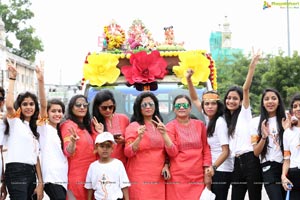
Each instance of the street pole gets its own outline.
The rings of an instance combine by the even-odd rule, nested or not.
[[[290,58],[290,34],[289,19],[289,0],[287,0],[287,38],[288,42],[287,40],[288,44],[288,55]]]

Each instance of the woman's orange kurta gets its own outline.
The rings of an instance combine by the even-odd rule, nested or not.
[[[207,142],[206,130],[205,126],[202,121],[191,119],[188,124],[181,124],[175,119],[166,125],[168,133],[173,143],[172,147],[166,148],[166,150],[170,158],[170,163],[171,179],[167,182],[166,189],[166,199],[171,200],[181,200],[185,199],[192,200],[198,200],[202,192],[205,187],[204,180],[204,173],[203,166],[211,166],[211,155],[208,143]]]
[[[87,199],[87,191],[84,186],[89,165],[97,159],[94,153],[94,144],[95,138],[97,134],[93,133],[91,136],[86,129],[80,129],[76,123],[70,120],[66,120],[61,126],[61,131],[64,144],[64,153],[68,158],[68,163],[69,167],[68,174],[68,190],[70,190],[78,200],[82,200]],[[76,146],[75,153],[71,155],[65,150],[70,142],[70,134],[69,130],[72,126],[75,129],[79,138],[76,142]]]
[[[165,183],[162,177],[161,172],[165,161],[165,157],[164,142],[160,133],[152,123],[146,123],[146,130],[142,139],[136,152],[132,151],[132,142],[136,139],[138,135],[137,130],[140,125],[136,122],[132,122],[127,128],[125,134],[126,145],[125,148],[125,155],[128,157],[126,170],[131,184],[129,188],[129,195],[131,200],[165,200]]]
[[[129,124],[129,120],[127,116],[123,114],[115,113],[112,118],[111,121],[111,125],[110,123],[107,119],[107,122],[106,120],[107,130],[114,135],[117,134],[121,134],[125,139],[125,132],[126,128]],[[127,159],[124,153],[124,144],[117,144],[114,148],[114,149],[111,155],[112,158],[116,158],[122,161],[125,167]]]

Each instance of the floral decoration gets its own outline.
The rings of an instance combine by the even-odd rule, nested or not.
[[[107,45],[107,48],[108,50],[117,49],[121,48],[125,41],[125,32],[121,27],[120,25],[116,24],[117,23],[113,20],[110,25],[106,26],[104,26],[104,36],[106,40],[106,41],[103,43]]]
[[[168,73],[166,67],[167,69],[167,62],[163,59],[165,58],[161,57],[159,51],[153,51],[149,54],[145,51],[141,51],[139,52],[131,55],[129,60],[131,65],[129,66],[123,66],[121,70],[122,74],[124,74],[125,77],[128,83],[132,85],[136,83],[137,84],[144,84],[151,83],[156,81],[156,79],[163,79],[166,74]]]
[[[129,27],[128,34],[128,40],[127,38],[128,45],[131,50],[135,49],[139,47],[144,47],[150,49],[154,49],[156,45],[156,44],[153,39],[152,36],[151,32],[148,30],[140,19],[137,19],[133,21],[131,26]]]
[[[217,90],[217,69],[215,67],[215,63],[211,56],[212,55],[206,54],[207,59],[209,59],[210,63],[209,67],[210,71],[209,79],[210,79],[212,86],[214,90]]]
[[[191,78],[192,81],[194,86],[200,85],[199,84],[199,82],[205,82],[208,80],[210,73],[210,67],[209,69],[210,62],[208,58],[203,54],[203,51],[185,51],[187,52],[182,52],[178,55],[179,57],[180,63],[179,61],[179,66],[175,66],[173,67],[173,71],[178,78],[181,78],[181,82],[185,85],[187,85],[185,74],[188,69],[192,69],[194,72],[193,76]]]
[[[94,53],[92,54],[88,54],[84,63],[83,71],[84,79],[89,81],[91,85],[94,85],[101,86],[107,83],[111,84],[115,82],[119,76],[120,74],[120,69],[116,67],[119,62],[118,56],[117,56],[113,54],[106,53],[102,53],[98,54]]]

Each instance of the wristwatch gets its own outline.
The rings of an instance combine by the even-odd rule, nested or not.
[[[216,165],[212,165],[214,172],[216,172],[217,168],[217,166]]]

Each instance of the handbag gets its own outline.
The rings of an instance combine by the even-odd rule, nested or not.
[[[206,187],[205,188],[202,192],[200,196],[199,200],[215,200],[216,196],[213,192]]]

